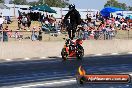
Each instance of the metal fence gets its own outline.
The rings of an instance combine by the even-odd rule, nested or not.
[[[61,33],[63,32],[56,32],[58,33],[53,32],[49,32],[49,33],[44,32],[40,33],[39,31],[2,31],[4,32],[0,31],[0,40],[1,42],[5,41],[3,42],[14,41],[38,41],[36,40],[41,41],[54,41],[63,40],[64,38],[68,38],[68,36],[67,32]],[[93,33],[90,31],[80,31],[76,33],[76,38],[80,38],[86,40],[105,40],[120,39],[132,39],[132,30],[119,30],[115,31],[108,32],[98,31],[94,31],[94,33]],[[42,40],[41,38],[42,36]]]
[[[132,39],[132,30],[115,30],[113,31],[92,31],[94,32],[90,31],[80,31],[76,34],[77,36],[75,37],[80,38],[86,40],[92,40],[90,39],[94,40],[92,39],[99,40],[105,40],[120,39]]]
[[[52,41],[63,40],[63,38],[67,38],[67,33],[53,32],[47,32],[49,33],[41,31],[41,34],[40,31],[2,31],[4,32],[0,31],[0,40],[1,42],[16,41]]]

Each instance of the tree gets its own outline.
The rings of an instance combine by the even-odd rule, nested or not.
[[[118,4],[119,3],[115,0],[108,0],[106,4],[105,3],[104,7],[113,6],[117,6]]]
[[[49,5],[47,6],[56,7],[67,7],[65,6],[69,5],[69,3],[62,0],[45,0],[45,4]],[[43,0],[39,0],[38,2],[29,2],[28,4],[32,5],[32,6],[36,5],[43,4]]]
[[[13,1],[11,0],[9,2],[9,4],[13,4]]]
[[[27,5],[29,3],[25,0],[13,0],[15,1],[10,0],[9,3],[14,3],[20,5]]]
[[[132,11],[132,6],[131,8],[129,5],[128,10]]]
[[[127,8],[127,5],[124,3],[118,3],[117,6],[114,7],[120,8],[124,10],[128,9]]]
[[[0,0],[0,3],[4,3],[4,0]]]
[[[34,1],[32,2],[27,3],[32,6],[38,5],[38,2]]]
[[[124,3],[120,3],[116,0],[108,0],[104,6],[105,7],[111,6],[114,7],[120,8],[126,10],[127,9],[127,5]]]

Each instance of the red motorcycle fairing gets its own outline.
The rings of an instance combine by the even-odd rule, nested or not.
[[[74,41],[74,40],[70,40],[70,41],[69,40],[66,40],[63,50],[62,50],[61,54],[63,59],[67,59],[68,57],[79,57],[80,58],[79,56],[81,55],[78,55],[78,49],[77,49],[77,46],[81,46],[82,47],[81,49],[83,49],[83,47],[81,45],[83,42],[81,39],[78,39]],[[63,51],[63,50],[65,50]],[[84,51],[84,50],[83,50]],[[84,53],[84,52],[83,52]],[[83,55],[83,54],[82,55]]]

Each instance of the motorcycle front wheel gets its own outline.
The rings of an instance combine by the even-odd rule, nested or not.
[[[80,44],[77,48],[77,50],[76,55],[77,59],[81,60],[83,58],[84,54],[84,50],[82,46]]]
[[[68,57],[68,53],[67,53],[65,48],[63,48],[61,52],[62,59],[65,61],[65,59],[66,61]]]

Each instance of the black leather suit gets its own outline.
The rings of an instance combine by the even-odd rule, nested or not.
[[[77,27],[81,22],[81,17],[79,13],[76,9],[74,9],[70,10],[65,16],[64,19],[64,23],[65,25],[67,21],[70,16],[70,21],[68,26],[67,24],[68,28],[67,27],[69,38],[72,39],[75,37],[75,34]]]

